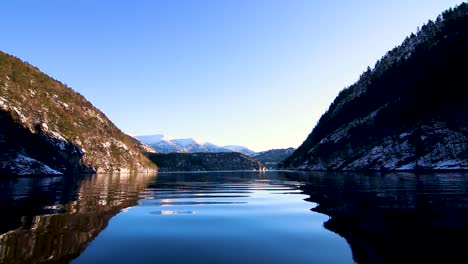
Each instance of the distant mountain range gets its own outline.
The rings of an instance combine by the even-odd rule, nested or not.
[[[220,146],[207,142],[197,139],[191,138],[177,139],[172,136],[164,134],[155,134],[157,135],[152,135],[136,136],[136,140],[137,139],[146,144],[150,146],[160,153],[184,153],[207,152],[213,153],[228,152],[239,152],[250,156],[256,153],[256,152],[249,149],[247,147],[234,145],[224,146]]]
[[[209,153],[205,152],[203,153],[148,153],[148,158],[158,165],[160,171],[231,171],[235,170],[252,171],[264,171],[267,167],[259,161],[242,153],[235,152],[231,152]]]
[[[236,152],[242,153],[246,155],[251,156],[257,153],[257,152],[251,150],[246,147],[242,146],[234,145],[226,145],[228,146],[223,146],[223,148]]]
[[[253,154],[252,157],[257,160],[264,164],[269,169],[277,169],[279,168],[281,164],[280,163],[290,156],[295,150],[295,149],[291,147],[292,148],[280,149],[273,149],[265,151],[259,152]]]
[[[150,146],[159,153],[213,153],[236,152],[249,156],[262,163],[270,169],[277,169],[280,163],[288,157],[294,152],[295,148],[278,149],[274,149],[260,152],[256,152],[246,147],[237,145],[233,145],[219,146],[202,140],[190,138],[180,139],[176,139],[175,137],[165,134],[156,134],[154,135],[136,136],[135,138]],[[153,157],[161,157],[161,159],[170,156],[153,155]],[[218,158],[223,156],[206,156],[209,157],[214,157]],[[176,156],[181,158],[190,156]]]

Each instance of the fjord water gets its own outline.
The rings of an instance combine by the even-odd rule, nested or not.
[[[249,263],[389,263],[440,259],[446,261],[463,256],[464,248],[468,241],[468,174],[462,173],[417,174],[407,173],[380,174],[307,172],[233,172],[215,173],[171,173],[155,175],[96,175],[80,177],[23,178],[0,181],[0,208],[2,212],[0,231],[0,263]]]

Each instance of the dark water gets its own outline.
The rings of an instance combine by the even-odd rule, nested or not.
[[[266,173],[233,172],[229,173],[198,173],[146,175],[98,175],[82,177],[0,180],[0,263],[282,263],[421,263],[426,262],[457,263],[464,259],[468,238],[468,174],[460,173],[426,174],[394,173],[387,174],[270,172]]]

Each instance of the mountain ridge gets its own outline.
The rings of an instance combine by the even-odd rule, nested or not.
[[[236,152],[242,153],[246,155],[251,156],[258,152],[256,152],[244,146],[236,145],[224,145],[226,146],[222,146],[222,147],[230,150]]]
[[[259,161],[264,164],[270,169],[277,169],[281,167],[283,161],[287,158],[293,153],[295,149],[291,147],[290,148],[280,149],[273,149],[256,153],[252,155],[253,158]]]
[[[226,152],[239,152],[247,155],[251,155],[255,152],[243,146],[232,145],[226,146],[221,146],[208,142],[199,139],[191,138],[176,138],[172,136],[165,134],[156,134],[150,135],[135,136],[135,138],[147,144],[160,153],[184,153],[207,152],[215,153]]]
[[[200,153],[160,153],[148,154],[149,159],[158,164],[160,171],[169,171],[173,172],[178,171],[265,171],[266,167],[260,162],[244,154],[237,152],[227,152],[213,153],[204,152]]]
[[[125,134],[112,123],[100,110],[95,107],[81,95],[62,83],[48,76],[32,65],[4,52],[0,52],[0,147],[2,151],[0,155],[0,173],[10,175],[24,175],[117,172],[148,171],[154,171],[158,168],[142,153],[147,146]]]
[[[412,34],[404,40],[402,44],[390,51],[376,63],[374,69],[369,68],[360,77],[356,83],[340,92],[303,143],[283,164],[283,168],[310,170],[404,170],[427,169],[468,169],[467,151],[468,147],[467,91],[458,85],[465,83],[463,67],[467,60],[467,4],[463,3],[454,9],[449,9],[438,16],[435,22],[429,21],[416,35]]]

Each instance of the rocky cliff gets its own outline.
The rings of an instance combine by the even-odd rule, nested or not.
[[[357,82],[341,92],[323,115],[307,139],[284,163],[285,168],[312,170],[403,170],[426,169],[468,169],[468,91],[465,87],[466,83],[466,63],[468,59],[468,36],[467,32],[468,18],[468,4],[464,3],[454,9],[449,9],[439,16],[435,22],[430,21],[415,34],[411,34],[401,45],[388,52],[375,66],[363,73]]]
[[[157,153],[148,153],[148,158],[158,165],[160,171],[231,171],[235,170],[239,171],[244,170],[265,170],[266,168],[262,163],[250,157],[240,153],[234,152],[228,152],[224,153],[169,153],[165,154]]]
[[[27,175],[77,173],[144,171],[156,170],[156,166],[141,153],[143,146],[140,142],[121,132],[101,111],[96,108],[82,96],[63,84],[42,73],[38,68],[0,51],[0,175]]]

